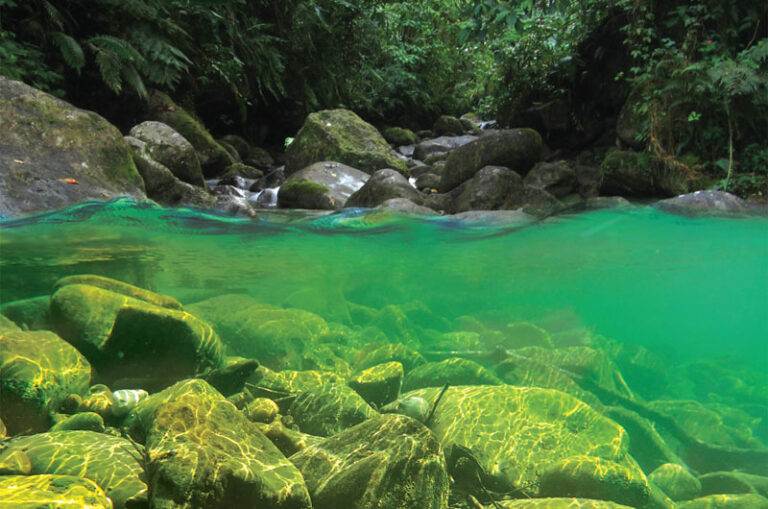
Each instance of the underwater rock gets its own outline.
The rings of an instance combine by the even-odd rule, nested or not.
[[[543,142],[540,134],[531,129],[512,129],[497,131],[484,135],[469,143],[449,152],[441,183],[440,192],[446,192],[450,191],[471,178],[482,168],[488,166],[503,166],[524,176],[541,158],[543,150]]]
[[[399,399],[385,406],[380,409],[381,413],[393,413],[407,416],[420,422],[425,423],[434,404],[428,402],[425,398],[418,396],[407,396]]]
[[[290,406],[288,413],[302,432],[318,436],[328,437],[378,415],[376,411],[356,392],[346,385],[325,384],[316,389],[311,389],[299,394]]]
[[[433,216],[437,214],[432,208],[419,205],[406,198],[393,198],[386,200],[376,207],[377,210],[380,210],[404,214],[419,216]]]
[[[768,498],[768,477],[760,476],[737,471],[728,471],[726,472],[713,472],[702,475],[698,478],[701,489],[701,495],[704,496],[715,494],[734,494],[755,493]]]
[[[711,495],[678,504],[678,509],[768,509],[768,498],[755,494],[726,495]]]
[[[88,285],[131,297],[154,305],[171,309],[175,309],[182,310],[182,305],[178,300],[170,296],[164,295],[141,288],[125,282],[102,276],[89,274],[68,276],[60,279],[54,284],[54,292],[59,289],[65,286],[75,284]]]
[[[153,474],[152,480],[154,503],[158,507],[199,507],[226,509],[237,507],[267,507],[273,509],[308,509],[312,507],[304,482],[299,472],[257,427],[211,386],[202,380],[194,379],[180,382],[143,400],[128,417],[127,424],[131,433],[145,442]]]
[[[694,499],[699,496],[702,490],[702,483],[682,465],[670,463],[667,463],[660,466],[648,475],[648,479],[662,490],[668,496],[674,501],[681,501]]]
[[[53,333],[48,331],[13,331],[8,329],[0,331],[0,417],[4,421],[10,435],[32,433],[47,430],[50,424],[50,413],[56,410],[65,398],[72,393],[78,394],[86,391],[91,381],[91,368],[88,362],[76,349]]]
[[[402,385],[404,373],[403,367],[401,363],[395,361],[377,365],[363,370],[359,373],[349,382],[349,386],[359,394],[370,404],[376,408],[378,408],[397,399]]]
[[[107,199],[127,195],[137,198],[144,198],[144,184],[134,164],[129,150],[117,128],[95,113],[76,108],[70,104],[18,81],[0,77],[0,139],[4,140],[0,160],[0,215],[11,216],[45,210],[59,209],[82,201]]]
[[[49,318],[49,311],[50,295],[42,296],[8,302],[0,305],[0,314],[13,322],[19,327],[24,330],[46,330],[50,329]]]
[[[605,416],[615,421],[623,427],[631,438],[629,448],[632,457],[638,462],[645,472],[652,472],[666,464],[682,464],[683,462],[656,429],[654,423],[632,411],[621,407],[606,407],[603,412]]]
[[[266,398],[256,398],[247,403],[243,411],[244,415],[252,422],[256,422],[260,423],[269,424],[274,421],[280,410],[279,406],[273,400]]]
[[[371,174],[384,168],[393,168],[402,172],[406,171],[405,162],[398,158],[387,142],[376,129],[351,111],[343,109],[317,111],[308,115],[304,124],[286,151],[286,174],[289,175],[319,161],[337,161]]]
[[[34,475],[32,476],[0,476],[0,507],[15,508],[40,508],[45,507],[60,508],[113,509],[113,503],[95,482],[77,476],[61,475]]]
[[[450,450],[454,444],[471,452],[485,473],[483,483],[489,490],[501,492],[518,492],[537,496],[537,487],[544,467],[575,456],[588,456],[604,461],[609,461],[632,472],[644,481],[644,476],[628,451],[628,435],[618,424],[603,416],[585,403],[565,393],[556,390],[528,387],[496,386],[463,386],[448,388],[436,408],[430,427],[446,449]],[[417,396],[434,403],[441,389],[429,388],[406,393],[400,399]],[[549,492],[548,496],[559,496],[557,492]]]
[[[51,427],[50,432],[67,431],[92,431],[102,433],[105,431],[105,425],[103,417],[97,413],[93,412],[81,412],[64,418]]]
[[[68,284],[55,292],[51,301],[51,318],[57,331],[91,360],[102,378],[115,382],[122,380],[129,386],[162,387],[181,379],[222,366],[222,346],[218,336],[211,326],[187,312],[153,305],[137,299],[90,285]]]
[[[401,363],[406,374],[412,369],[426,362],[422,355],[415,350],[401,343],[388,343],[366,351],[356,364],[357,370],[363,370],[376,365],[394,361]]]
[[[539,486],[538,495],[543,496],[565,496],[612,501],[632,507],[643,507],[650,499],[650,489],[646,477],[637,465],[618,464],[606,459],[593,456],[580,455],[547,464],[539,474]]]
[[[0,419],[0,440],[1,440],[7,437],[7,429],[5,424],[2,419],[1,417]]]
[[[286,426],[282,419],[274,419],[270,424],[259,423],[255,423],[258,429],[287,457],[307,448],[307,447],[321,443],[325,439],[301,432]]]
[[[17,438],[9,442],[6,446],[11,450],[23,450],[31,460],[33,474],[49,474],[81,476],[98,484],[107,494],[114,503],[116,509],[121,509],[141,502],[146,503],[147,495],[147,486],[142,479],[144,472],[140,459],[144,449],[129,440],[91,431],[58,431]]]
[[[18,449],[6,449],[8,448],[0,450],[0,476],[9,475],[30,475],[32,472],[32,466],[31,461],[25,451]]]
[[[262,366],[258,368],[246,383],[247,390],[255,396],[263,396],[272,399],[295,395],[310,390],[320,389],[328,385],[345,385],[345,381],[333,372],[314,370],[292,371],[294,370],[274,371]]]
[[[553,344],[551,336],[547,331],[536,325],[526,322],[514,322],[506,325],[501,331],[501,340],[495,342],[485,341],[487,347],[501,347],[509,349],[516,349],[528,347],[553,348]]]
[[[501,501],[495,504],[485,506],[486,509],[629,509],[627,506],[607,501],[570,498],[544,498],[540,499],[530,499]]]
[[[199,376],[210,384],[224,396],[229,396],[242,390],[245,383],[259,367],[258,361],[252,359],[236,358],[226,358],[224,367],[217,368]]]
[[[112,392],[112,394],[114,403],[111,408],[112,415],[119,418],[123,417],[129,413],[141,400],[145,399],[148,395],[147,391],[139,389],[140,390],[130,389],[123,389]]]
[[[386,415],[371,419],[301,451],[289,458],[298,467],[307,483],[315,509],[337,509],[343,507],[353,507],[361,509],[387,508],[416,509],[448,509],[449,480],[442,449],[432,433],[419,422],[404,416]]]
[[[73,411],[86,412],[92,412],[100,415],[103,419],[107,420],[112,417],[112,410],[115,404],[113,392],[106,385],[100,384],[92,385],[88,390],[88,394],[79,402],[73,401],[71,406],[75,407]]]
[[[328,325],[324,319],[317,315],[300,309],[285,309],[261,303],[246,295],[231,294],[219,296],[186,306],[187,310],[207,320],[212,324],[232,354],[258,360],[264,366],[275,369],[296,369],[301,367],[301,357],[306,347],[311,344],[328,331]]]
[[[2,314],[0,314],[0,332],[5,331],[21,331],[22,329],[14,322]]]
[[[431,362],[418,366],[408,373],[403,382],[403,391],[409,391],[429,387],[441,387],[447,383],[453,386],[464,385],[499,385],[503,383],[495,374],[476,362],[466,359],[454,357],[438,362]]]
[[[313,346],[312,348],[304,351],[301,360],[301,365],[304,370],[316,370],[332,372],[345,379],[349,378],[352,374],[353,370],[346,358],[353,356],[341,346],[337,344],[328,344],[322,343]]]

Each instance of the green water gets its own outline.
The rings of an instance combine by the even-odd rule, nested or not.
[[[464,221],[446,218],[414,219],[379,213],[349,213],[327,216],[266,213],[258,220],[235,219],[191,210],[175,210],[125,201],[86,204],[43,216],[4,221],[0,230],[1,302],[49,294],[55,281],[65,275],[89,273],[109,276],[174,296],[187,305],[220,294],[247,293],[261,302],[313,311],[330,322],[350,325],[350,306],[381,309],[392,304],[405,313],[390,341],[415,341],[423,351],[434,349],[430,338],[463,330],[469,320],[500,330],[510,323],[531,322],[553,333],[578,330],[592,338],[592,344],[641,346],[662,361],[670,376],[682,366],[703,362],[704,371],[688,371],[689,381],[656,397],[745,404],[755,436],[765,433],[768,375],[768,219],[685,218],[642,206],[565,215],[536,223]],[[648,378],[624,373],[632,389],[643,395]],[[734,384],[752,387],[748,400],[733,392]]]

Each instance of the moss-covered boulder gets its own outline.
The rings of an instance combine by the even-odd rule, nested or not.
[[[195,149],[203,171],[206,176],[215,176],[220,174],[231,164],[236,162],[223,146],[216,141],[200,120],[178,105],[167,95],[155,90],[150,97],[150,118],[168,125],[183,136]]]
[[[529,499],[502,501],[492,505],[487,505],[485,509],[584,509],[629,509],[628,506],[618,504],[613,502],[597,500],[570,498],[543,498],[541,499]]]
[[[26,452],[20,449],[13,449],[5,448],[0,451],[0,476],[7,475],[30,475],[32,472],[32,464],[30,459]]]
[[[394,361],[371,367],[361,371],[349,381],[349,386],[359,394],[370,404],[378,408],[397,399],[403,382],[404,370],[401,363]]]
[[[487,166],[498,166],[505,167],[523,176],[542,158],[543,148],[543,142],[541,137],[536,131],[529,129],[513,129],[499,131],[479,138],[455,149],[450,152],[442,176],[440,191],[445,192],[452,190],[475,175],[479,170]]]
[[[154,305],[123,294],[84,284],[68,284],[56,291],[51,300],[51,317],[55,330],[87,356],[92,361],[103,378],[114,382],[122,380],[130,386],[150,387],[165,386],[178,380],[223,366],[222,343],[211,325],[184,311]]]
[[[260,397],[252,400],[247,404],[243,410],[243,412],[250,421],[268,424],[274,421],[280,410],[279,406],[272,399]]]
[[[300,369],[302,355],[305,349],[328,331],[328,325],[324,319],[313,313],[298,309],[284,309],[259,302],[245,295],[224,295],[186,306],[186,309],[212,324],[232,354],[257,359],[262,365],[275,369]]]
[[[406,164],[394,152],[386,141],[376,129],[349,110],[338,109],[334,110],[325,110],[310,114],[286,152],[286,173],[289,175],[314,163],[322,161],[336,161],[361,170],[370,174],[380,169],[391,168],[402,172],[406,172]]]
[[[138,198],[144,198],[144,184],[134,164],[129,150],[117,128],[95,113],[79,109],[63,101],[20,82],[0,77],[0,138],[2,145],[0,158],[0,214],[11,216],[26,213],[61,208],[80,201],[129,195]]]
[[[637,152],[629,150],[612,150],[606,154],[601,167],[603,175],[602,182],[600,189],[601,194],[643,198],[648,197],[669,197],[679,195],[688,192],[691,184],[687,174],[681,169],[667,167],[647,152]]]
[[[465,132],[465,128],[460,119],[449,115],[441,115],[435,122],[432,129],[437,136],[456,136],[461,135]]]
[[[330,436],[378,415],[376,411],[356,392],[346,385],[334,384],[324,384],[318,388],[305,391],[299,394],[291,404],[288,413],[302,432],[318,436]]]
[[[701,482],[686,468],[679,464],[667,463],[660,466],[649,475],[648,479],[661,489],[668,497],[674,501],[679,501],[690,500],[699,496],[702,486]]]
[[[344,385],[344,380],[333,372],[313,370],[303,370],[299,371],[293,370],[274,371],[260,366],[248,380],[248,387],[254,396],[263,394],[268,397],[276,395],[295,395],[305,391],[319,389],[327,385]]]
[[[391,199],[406,199],[417,204],[423,204],[426,198],[415,188],[411,185],[409,181],[404,175],[397,171],[392,169],[383,169],[375,172],[367,182],[353,194],[349,198],[346,203],[346,207],[362,207],[369,208],[376,207]]]
[[[253,507],[303,509],[312,507],[305,485],[300,473],[256,426],[252,423],[232,404],[203,380],[186,380],[153,395],[139,403],[128,418],[127,424],[132,434],[145,442],[151,465],[154,505],[158,507],[199,507],[214,508]]]
[[[9,509],[13,508],[22,509],[48,508],[65,509],[113,509],[113,503],[94,481],[75,476],[55,475],[35,475],[33,476],[0,476],[0,507]]]
[[[141,462],[142,448],[126,439],[90,431],[61,431],[40,434],[14,439],[7,446],[12,450],[23,450],[32,462],[32,474],[72,475],[89,479],[99,485],[107,494],[115,504],[115,509],[121,509],[147,500],[147,486],[143,479],[144,471]]]
[[[24,330],[46,330],[50,328],[49,319],[49,310],[50,296],[46,295],[3,303],[0,307],[0,314],[9,319]]]
[[[721,494],[719,495],[711,495],[678,504],[678,509],[768,509],[768,498],[755,494],[745,494],[735,495]]]
[[[379,364],[395,361],[401,363],[405,373],[426,362],[423,356],[416,350],[401,343],[386,343],[364,351],[364,352],[355,365],[358,370],[363,370]]]
[[[310,446],[319,444],[326,439],[304,433],[287,426],[283,420],[279,418],[268,424],[260,423],[256,423],[257,428],[285,455],[290,456]]]
[[[70,393],[84,393],[90,384],[91,376],[91,368],[88,362],[76,349],[52,332],[46,331],[15,331],[7,330],[0,331],[0,416],[6,425],[10,435],[37,432],[47,430],[50,425],[50,415]]]
[[[700,491],[702,496],[717,494],[738,494],[755,493],[768,498],[768,477],[737,471],[722,471],[720,472],[712,472],[701,475],[698,479],[700,486]]]
[[[102,276],[89,274],[69,276],[59,279],[55,284],[54,291],[67,285],[76,284],[89,285],[124,295],[158,306],[165,307],[171,309],[182,309],[181,303],[176,299],[170,296],[164,295],[147,290],[122,281]]]
[[[650,489],[646,477],[636,464],[621,465],[605,459],[593,456],[579,455],[545,465],[539,476],[539,495],[548,496],[564,496],[613,501],[633,507],[641,507],[647,504],[650,498]]]
[[[375,418],[340,433],[318,444],[306,448],[289,458],[298,467],[307,483],[315,509],[335,509],[343,507],[354,507],[360,509],[383,509],[388,508],[415,509],[446,509],[448,505],[449,480],[441,447],[431,432],[419,422],[404,416],[387,415]]]
[[[58,421],[55,425],[51,427],[50,431],[92,431],[101,433],[105,431],[105,425],[104,418],[100,414],[93,412],[80,412],[75,414],[67,416]]]
[[[144,142],[151,158],[166,167],[178,178],[190,184],[201,187],[205,185],[201,168],[195,149],[189,141],[171,127],[161,122],[147,121],[133,127],[130,131],[131,136]]]
[[[390,127],[383,130],[382,134],[386,141],[395,146],[400,146],[415,145],[419,140],[417,135],[410,129],[398,127]]]
[[[8,330],[9,331],[18,331],[22,330],[16,323],[8,318],[4,315],[0,313],[0,332]]]
[[[586,456],[599,461],[610,462],[633,473],[639,481],[644,479],[643,474],[628,452],[628,437],[623,428],[574,397],[556,390],[527,387],[499,386],[461,386],[448,388],[437,406],[429,426],[449,452],[455,446],[470,452],[482,468],[482,482],[488,489],[501,492],[515,491],[537,496],[542,473],[547,466],[578,456]],[[435,401],[441,389],[429,388],[406,393],[400,398],[419,397],[429,402]],[[570,495],[549,491],[548,496]]]
[[[503,383],[495,374],[476,362],[471,360],[454,357],[438,362],[431,362],[418,366],[408,373],[403,382],[403,391],[409,391],[429,387],[441,387],[446,384],[455,386],[462,385],[499,385]]]
[[[343,208],[350,196],[361,188],[369,180],[369,175],[352,167],[340,163],[324,161],[313,164],[291,175],[280,188],[278,195],[278,203],[281,208],[296,208],[333,210]]]
[[[646,473],[652,472],[666,464],[681,464],[682,461],[658,431],[654,423],[632,411],[622,407],[606,407],[602,413],[616,422],[624,428],[631,438],[629,448],[631,454]]]

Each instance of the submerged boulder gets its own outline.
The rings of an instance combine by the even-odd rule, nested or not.
[[[0,215],[13,215],[61,208],[85,200],[100,200],[120,196],[145,197],[144,183],[135,166],[129,149],[117,128],[95,113],[79,109],[63,101],[20,82],[0,77],[0,144]]]
[[[126,508],[147,501],[147,486],[143,480],[144,472],[141,459],[144,449],[126,439],[92,431],[59,431],[18,438],[11,441],[7,446],[12,450],[24,451],[31,461],[33,474],[46,474],[79,476],[91,480],[100,486],[114,503],[116,509]]]
[[[479,138],[473,135],[463,135],[461,136],[443,136],[436,138],[427,139],[417,144],[414,150],[413,156],[415,160],[423,161],[433,154],[444,154],[456,148],[467,144]]]
[[[346,207],[365,207],[370,208],[378,206],[390,199],[401,198],[407,199],[418,204],[423,204],[423,197],[409,182],[407,178],[397,171],[392,169],[383,169],[375,172],[365,184],[360,189],[350,196],[346,203]]]
[[[104,492],[92,481],[76,476],[55,475],[11,476],[0,476],[0,506],[11,508],[63,508],[113,509],[113,504]]]
[[[343,507],[366,509],[400,508],[405,509],[448,509],[449,480],[442,449],[432,433],[419,422],[404,416],[387,415],[371,419],[317,444],[308,447],[290,457],[305,478],[315,509],[335,509]]]
[[[492,505],[486,505],[485,509],[586,509],[629,509],[628,506],[606,501],[598,500],[571,498],[542,498],[538,499],[529,499],[502,501]]]
[[[144,142],[151,158],[166,167],[177,177],[183,181],[202,188],[205,184],[199,160],[192,144],[170,126],[157,121],[147,121],[133,127],[130,131],[131,136]]]
[[[450,152],[448,156],[441,183],[441,192],[450,191],[473,176],[482,168],[489,166],[502,166],[524,175],[542,158],[543,144],[541,137],[536,131],[529,129],[512,129],[490,133],[479,138]]]
[[[619,471],[628,473],[631,482],[622,490],[622,484],[607,478],[604,490],[598,490],[600,499],[618,501],[639,496],[638,486],[648,484],[643,474],[628,452],[628,437],[621,427],[578,399],[554,389],[503,386],[467,386],[449,387],[437,405],[432,419],[428,424],[451,456],[455,447],[470,454],[481,468],[480,479],[488,490],[503,492],[515,491],[532,495],[541,495],[541,483],[547,467],[577,457],[585,457],[590,464],[611,464]],[[406,393],[401,398],[422,398],[428,402],[435,402],[441,389],[429,388]],[[558,483],[549,483],[546,496],[574,496],[569,488],[557,489]],[[565,468],[557,470],[560,476],[572,482],[582,474],[580,468],[572,477]]]
[[[351,111],[342,109],[320,111],[310,114],[286,152],[286,174],[290,175],[314,163],[322,161],[337,161],[371,174],[384,168],[393,168],[402,172],[406,172],[406,163],[398,157],[378,131]]]
[[[346,385],[325,383],[318,388],[307,390],[299,394],[290,406],[288,413],[302,432],[317,436],[330,436],[378,415],[376,411],[355,391]]]
[[[702,490],[702,483],[686,468],[678,464],[667,463],[660,466],[649,475],[648,479],[661,489],[671,500],[676,501],[690,500],[699,496]]]
[[[52,332],[46,331],[15,331],[7,329],[0,331],[0,417],[4,422],[10,435],[40,432],[47,430],[50,425],[50,414],[55,411],[68,395],[84,393],[90,384],[91,376],[91,368],[88,362],[76,349]]]
[[[13,322],[23,330],[46,330],[50,329],[49,318],[49,308],[50,296],[46,295],[3,303],[0,307],[0,314]]]
[[[371,367],[363,370],[350,380],[349,386],[364,398],[369,403],[378,408],[394,400],[398,397],[402,384],[404,373],[403,367],[401,363],[393,361]]]
[[[303,479],[299,472],[258,428],[251,422],[231,403],[203,380],[186,380],[155,394],[139,403],[129,416],[127,423],[132,434],[144,442],[151,462],[153,497],[155,507],[199,507],[226,509],[237,507],[263,507],[273,509],[310,509],[312,505]]]
[[[330,210],[343,208],[350,196],[361,188],[369,180],[369,175],[361,171],[341,163],[329,162],[319,162],[292,174],[280,188],[278,195],[278,203],[280,207],[287,208],[321,209]]]
[[[93,286],[131,297],[157,306],[165,307],[171,309],[182,309],[181,303],[176,299],[170,296],[164,295],[144,289],[122,281],[102,276],[90,274],[68,276],[60,279],[54,284],[54,291],[65,286],[72,284],[80,284]]]
[[[407,391],[429,387],[441,387],[446,384],[454,386],[467,385],[499,385],[503,382],[493,373],[474,361],[455,357],[438,362],[431,362],[417,367],[410,371],[403,382],[403,390]]]

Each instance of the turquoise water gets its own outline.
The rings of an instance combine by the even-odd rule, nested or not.
[[[420,326],[445,330],[446,323],[467,314],[491,323],[568,317],[597,334],[667,352],[673,359],[723,355],[764,369],[768,359],[768,220],[764,218],[736,219],[688,218],[664,213],[649,207],[605,210],[562,216],[535,223],[492,224],[443,218],[414,219],[376,213],[315,216],[271,213],[256,221],[229,218],[191,210],[174,210],[126,201],[87,204],[44,216],[4,221],[0,236],[1,302],[47,294],[56,279],[69,274],[93,273],[114,277],[175,296],[187,303],[223,293],[247,293],[266,303],[309,309],[332,321],[344,316],[344,306],[349,302],[379,309],[387,305],[422,305],[430,312],[422,317]]]

